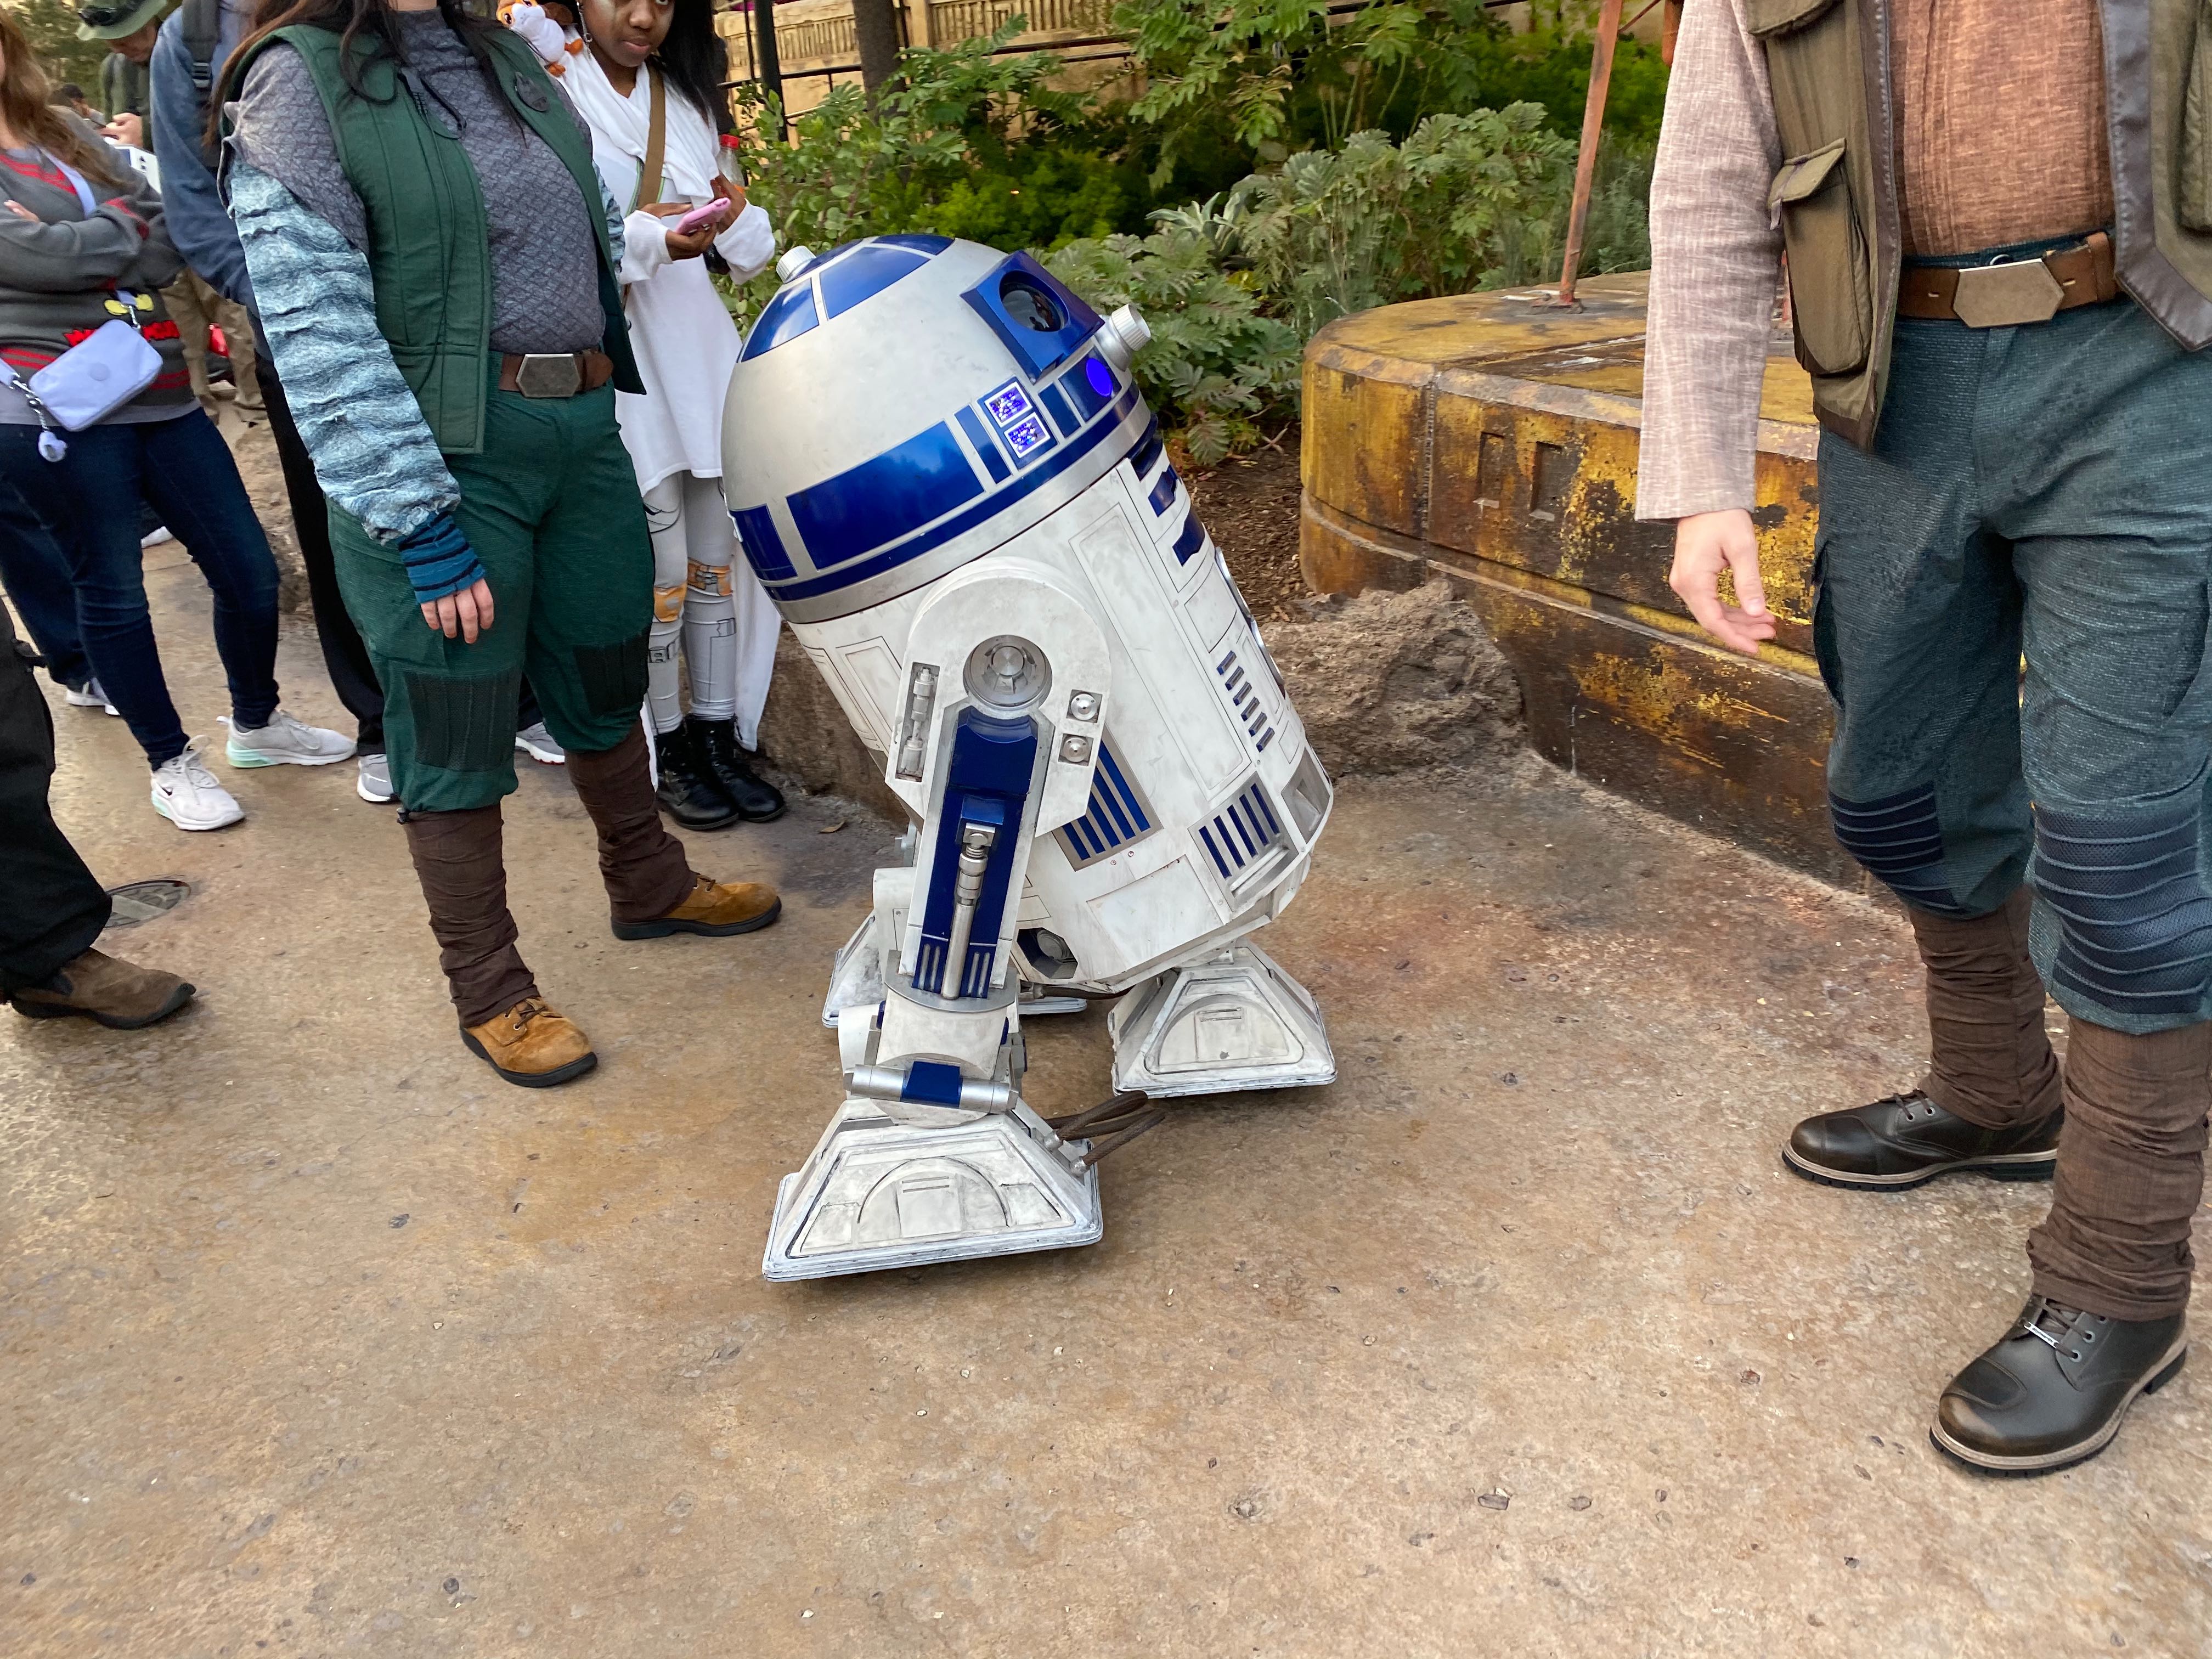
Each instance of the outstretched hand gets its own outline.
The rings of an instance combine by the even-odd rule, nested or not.
[[[1690,515],[1678,521],[1669,584],[1705,631],[1727,649],[1748,656],[1758,656],[1761,644],[1776,637],[1776,622],[1765,603],[1756,532],[1747,511],[1734,508]],[[1723,569],[1732,574],[1739,605],[1724,605],[1719,596],[1719,579]]]

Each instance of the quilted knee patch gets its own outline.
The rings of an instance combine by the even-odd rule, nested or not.
[[[647,692],[647,638],[644,631],[630,638],[613,644],[576,647],[574,659],[586,708],[595,715],[609,715],[639,708]]]
[[[409,713],[414,727],[416,758],[425,766],[460,773],[489,772],[510,763],[521,672],[517,669],[490,676],[466,678],[441,676],[412,670],[404,673]]]
[[[2039,808],[2035,818],[2037,891],[2059,918],[2062,940],[2051,969],[2053,979],[2118,1012],[2149,1016],[2197,1014],[2212,980],[2212,895],[2207,892],[2199,868],[2200,798],[2192,791],[2185,805],[2149,816],[2132,812],[2124,817]]]
[[[679,583],[665,586],[656,586],[653,591],[654,619],[663,623],[679,620],[684,601],[686,589],[684,584]]]
[[[1901,901],[1912,907],[1944,915],[1962,914],[1943,870],[1944,848],[1932,784],[1872,802],[1851,802],[1830,793],[1832,822],[1838,842],[1865,868],[1890,887]]]
[[[728,597],[733,592],[731,568],[726,565],[718,566],[706,565],[695,561],[689,563],[689,586],[692,593],[712,597]]]

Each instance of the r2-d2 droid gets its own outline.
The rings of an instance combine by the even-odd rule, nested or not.
[[[1313,999],[1248,938],[1290,902],[1331,809],[1331,788],[1219,555],[1196,518],[1129,370],[1149,331],[1127,307],[1103,320],[1029,257],[933,235],[885,235],[817,255],[794,248],[733,373],[725,420],[725,489],[749,561],[915,820],[905,863],[875,872],[872,913],[838,957],[823,1018],[836,1027],[848,1096],[802,1168],[781,1183],[763,1268],[773,1280],[1091,1243],[1103,1231],[1091,1146],[1057,1133],[1024,1102],[1024,1017],[1119,994],[1110,1018],[1115,1090],[1156,1097],[1329,1082],[1335,1064]]]

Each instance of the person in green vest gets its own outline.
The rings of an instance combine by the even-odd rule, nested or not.
[[[617,424],[613,388],[640,391],[617,287],[622,225],[593,169],[587,137],[528,48],[498,26],[433,0],[297,0],[245,40],[223,70],[228,198],[265,331],[330,507],[336,571],[387,696],[386,735],[393,787],[466,1045],[512,1083],[541,1087],[583,1074],[596,1060],[581,1031],[548,1006],[519,952],[506,896],[500,800],[517,786],[512,761],[518,690],[526,670],[594,826],[617,938],[750,933],[776,920],[781,901],[763,884],[719,884],[695,873],[659,818],[641,720],[653,567],[644,511]]]

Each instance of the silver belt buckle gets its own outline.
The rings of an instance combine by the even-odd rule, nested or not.
[[[516,377],[517,392],[531,398],[556,398],[573,397],[583,388],[583,370],[576,354],[523,354]]]
[[[1975,328],[2011,326],[2043,322],[2054,316],[2063,297],[2063,287],[2042,258],[2007,261],[1960,269],[1953,303],[1954,312],[1960,322]]]

